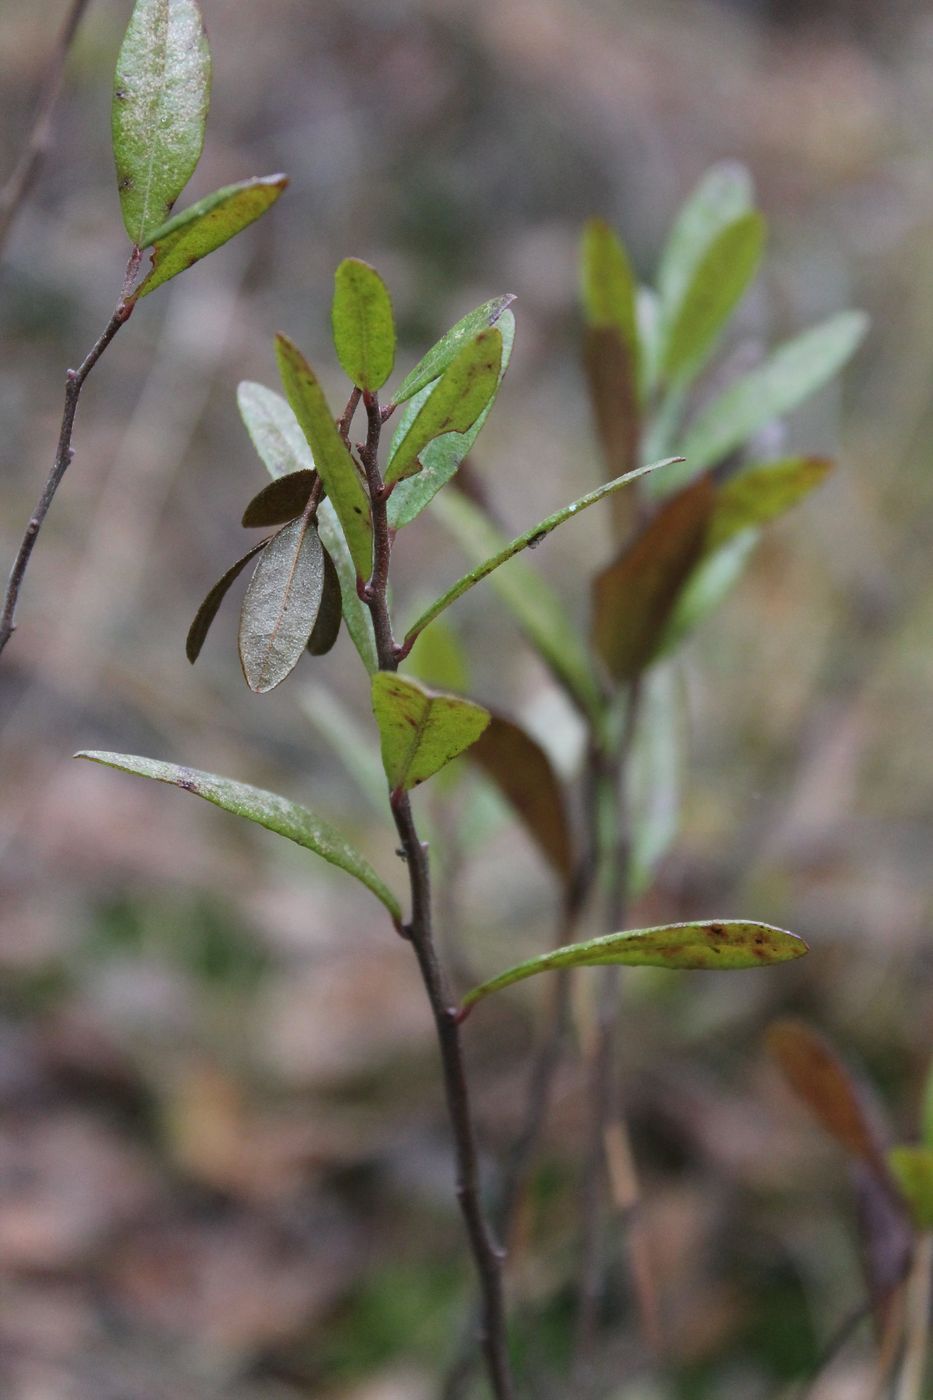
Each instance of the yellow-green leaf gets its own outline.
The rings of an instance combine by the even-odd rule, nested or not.
[[[478,332],[497,324],[505,311],[515,299],[514,294],[505,294],[492,299],[471,311],[451,328],[427,353],[406,377],[393,396],[393,401],[397,404],[407,401],[441,375],[467,341],[472,340]]]
[[[146,246],[152,245],[152,269],[134,293],[134,297],[143,297],[220,247],[259,218],[278,200],[289,182],[285,175],[278,174],[244,181],[219,190],[179,213],[156,230],[146,235]]]
[[[770,925],[751,921],[719,920],[677,923],[616,933],[560,948],[517,965],[473,989],[462,1000],[462,1013],[466,1012],[481,999],[514,983],[546,971],[575,967],[615,965],[660,967],[677,970],[737,970],[782,963],[802,956],[809,951],[807,944],[795,934]]]
[[[922,1146],[903,1145],[891,1149],[888,1155],[888,1164],[900,1190],[908,1204],[915,1224],[919,1230],[933,1230],[933,1148]]]
[[[381,670],[372,679],[372,706],[380,733],[383,764],[391,790],[409,790],[437,772],[472,745],[489,723],[490,715],[486,709],[460,697],[431,691],[409,678]]]
[[[357,258],[346,258],[339,266],[335,275],[335,288],[332,306],[332,326],[334,345],[341,365],[350,380],[361,390],[377,391],[390,375],[394,364],[396,341],[391,299],[382,278],[370,265]]]
[[[495,327],[481,331],[464,345],[439,378],[402,439],[395,445],[386,466],[384,480],[389,485],[421,470],[420,455],[433,440],[449,433],[465,434],[474,424],[492,399],[499,382],[503,344],[501,332]]]
[[[613,229],[603,219],[590,219],[584,228],[581,255],[581,289],[585,322],[589,329],[599,331],[614,330],[630,358],[636,386],[640,383],[640,341],[637,317],[637,285],[626,250]]]
[[[335,421],[316,376],[299,349],[281,333],[276,338],[276,356],[286,396],[310,446],[316,468],[342,528],[358,575],[365,579],[369,577],[372,561],[372,528],[369,502],[353,460],[337,429]]]

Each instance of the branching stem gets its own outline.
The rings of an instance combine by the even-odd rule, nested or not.
[[[482,1200],[478,1147],[456,1003],[449,990],[437,952],[433,930],[429,860],[426,844],[419,839],[408,792],[397,790],[390,795],[391,808],[409,876],[411,913],[405,932],[414,949],[434,1020],[442,1064],[447,1107],[456,1159],[457,1196],[478,1278],[482,1300],[479,1335],[494,1400],[512,1400],[515,1394],[509,1358],[503,1275],[504,1253],[496,1239]],[[364,593],[371,613],[380,669],[394,672],[399,664],[387,599],[391,544],[383,485],[378,464],[378,450],[383,418],[376,393],[363,393],[368,425],[367,441],[360,450],[371,502],[374,542],[372,574]]]

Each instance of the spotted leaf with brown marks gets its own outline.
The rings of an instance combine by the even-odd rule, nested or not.
[[[486,709],[460,697],[429,690],[410,678],[381,670],[372,678],[372,705],[380,735],[383,764],[391,791],[407,791],[430,777],[467,749],[477,740],[490,721],[490,714]]]

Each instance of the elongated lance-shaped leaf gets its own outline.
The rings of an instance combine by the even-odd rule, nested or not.
[[[360,598],[357,589],[357,572],[331,502],[325,498],[317,510],[317,527],[323,544],[334,563],[340,583],[343,618],[352,641],[367,672],[372,675],[379,667],[370,611]]]
[[[516,324],[510,310],[503,310],[495,326],[502,337],[502,351],[499,379],[496,391],[470,429],[463,434],[449,433],[430,442],[420,455],[421,469],[414,476],[398,482],[389,498],[387,510],[390,527],[397,529],[415,519],[447,482],[451,480],[461,463],[471,450],[490,413],[510,360]],[[405,406],[393,437],[392,452],[401,441],[433,390],[430,384],[421,390]]]
[[[324,570],[321,600],[317,616],[306,646],[308,653],[315,656],[326,655],[335,645],[339,633],[342,616],[342,602],[340,581],[333,559],[322,545]]]
[[[374,391],[379,389],[390,375],[394,364],[396,341],[391,299],[385,284],[373,267],[359,259],[347,258],[337,267],[332,308],[332,327],[334,344],[341,366],[354,385],[363,390]]]
[[[152,269],[133,294],[134,299],[145,296],[223,245],[263,215],[280,197],[289,182],[284,174],[248,180],[219,190],[179,213],[147,236],[147,244],[152,246]]]
[[[595,489],[571,504],[560,509],[501,548],[457,581],[407,629],[406,643],[411,642],[445,610],[473,587],[523,550],[536,547],[546,536],[563,523],[637,479],[679,460],[674,457],[639,468]],[[494,527],[490,523],[485,530],[477,529],[468,534],[467,529],[455,530],[461,542],[471,555],[477,552],[472,543],[478,543],[481,537],[492,539],[498,537]],[[476,512],[478,521],[486,519],[480,513]],[[467,522],[467,514],[462,512],[463,520]]]
[[[851,311],[838,314],[779,347],[760,366],[735,382],[705,409],[683,435],[679,445],[687,463],[680,472],[672,473],[667,483],[679,484],[687,477],[721,461],[765,425],[791,411],[830,380],[855,352],[867,332],[868,320],[864,313]]]
[[[384,904],[396,922],[401,921],[401,909],[397,899],[360,853],[329,823],[305,808],[271,792],[206,772],[144,757],[101,751],[82,751],[75,756],[129,773],[170,784],[201,797],[219,807],[279,834],[314,852],[358,879]]]
[[[786,513],[825,479],[834,466],[830,458],[811,456],[800,456],[749,466],[726,481],[718,488],[716,502],[707,534],[704,550],[711,552],[719,548],[743,530],[764,525]]]
[[[520,559],[482,510],[456,490],[439,496],[434,505],[434,514],[455,537],[465,553],[479,562],[482,578],[491,573],[492,585],[510,609],[534,647],[583,712],[598,722],[602,708],[601,693],[586,650],[575,626],[565,611],[562,601],[539,574]],[[486,570],[485,565],[492,559],[499,560],[500,554],[505,556],[505,567]],[[430,621],[426,613],[409,630],[409,638]],[[470,575],[459,582],[472,586]],[[439,610],[435,604],[430,611],[436,617]],[[444,606],[454,600],[445,595]]]
[[[434,385],[404,436],[394,444],[383,476],[387,486],[421,470],[420,455],[430,442],[449,433],[466,433],[491,401],[499,383],[502,355],[502,334],[496,327],[480,332],[464,346]]]
[[[614,230],[603,219],[593,218],[584,227],[581,252],[581,291],[585,323],[590,330],[615,332],[631,364],[636,387],[641,383],[641,349],[637,313],[637,285],[627,252]]]
[[[137,0],[117,60],[113,91],[112,120],[113,145],[122,213],[128,235],[135,246],[144,247],[151,241],[150,232],[164,223],[198,163],[201,154],[210,95],[211,61],[197,0]]]
[[[680,592],[700,558],[715,499],[713,483],[704,477],[665,505],[620,556],[593,580],[593,642],[612,679],[622,683],[636,677],[655,655],[659,637]]]
[[[369,502],[352,458],[337,429],[335,420],[313,371],[299,349],[283,334],[276,337],[276,355],[286,395],[311,448],[315,465],[341,525],[358,575],[368,579],[372,563],[372,528]]]
[[[268,544],[252,577],[243,602],[239,632],[239,652],[244,675],[250,688],[257,693],[265,693],[281,683],[296,665],[306,647],[320,608],[324,581],[324,551],[316,528],[303,517],[285,526]]]
[[[902,1195],[907,1202],[916,1228],[921,1231],[933,1231],[933,1149],[925,1146],[901,1145],[891,1149],[888,1155],[888,1165]]]
[[[883,1177],[887,1175],[885,1133],[867,1088],[843,1061],[825,1037],[801,1019],[788,1018],[772,1023],[767,1034],[768,1047],[791,1086],[829,1134],[852,1156],[864,1161]]]
[[[488,726],[469,750],[469,758],[478,765],[496,785],[520,819],[536,846],[565,886],[571,883],[575,870],[574,846],[562,790],[550,760],[538,742],[519,725],[504,715],[493,713]]]
[[[640,451],[641,427],[641,412],[632,356],[616,329],[587,327],[584,332],[583,361],[595,423],[607,476],[617,477],[633,469]],[[613,515],[619,535],[627,533],[634,511],[634,501],[622,496],[613,501]]]
[[[306,439],[291,407],[280,394],[256,382],[244,381],[238,386],[237,397],[239,411],[256,451],[273,479],[303,471],[314,471],[314,461]]]
[[[470,674],[468,660],[463,645],[453,628],[445,621],[438,620],[428,629],[420,635],[405,663],[407,672],[430,688],[466,693],[470,690]]]
[[[760,530],[748,528],[735,535],[718,549],[701,555],[699,561],[677,595],[658,635],[651,656],[651,661],[671,652],[723,603],[741,578],[760,539]]]
[[[661,257],[658,276],[658,290],[661,298],[663,320],[670,326],[695,275],[697,267],[722,229],[753,208],[754,192],[751,178],[746,168],[736,162],[720,162],[706,172],[677,215]]]
[[[659,865],[677,837],[681,817],[684,740],[680,686],[676,666],[656,666],[643,680],[634,733],[625,775],[629,836],[629,863],[628,886],[630,898],[637,898],[649,888]]]
[[[229,569],[208,593],[198,610],[188,632],[186,640],[186,654],[190,663],[194,664],[199,655],[211,625],[227,592],[248,563],[269,544],[269,540],[265,539],[256,544]]]
[[[399,404],[408,400],[440,376],[457,355],[463,345],[484,329],[494,326],[515,299],[514,294],[506,294],[494,298],[471,311],[451,328],[427,353],[409,373],[393,395],[393,402]]]
[[[461,1012],[466,1012],[481,999],[514,983],[542,972],[571,967],[613,965],[652,966],[678,970],[734,970],[765,966],[795,959],[809,952],[808,945],[797,935],[764,923],[731,920],[677,923],[616,933],[560,948],[515,966],[470,991],[463,999]]]
[[[301,470],[272,480],[249,502],[240,521],[245,528],[276,526],[289,522],[304,512],[310,498],[316,479],[316,473],[309,470]]]
[[[380,733],[383,764],[391,791],[407,791],[433,775],[473,744],[489,723],[490,713],[482,707],[457,696],[430,691],[412,679],[393,673],[381,671],[372,678],[372,706]]]
[[[340,760],[361,793],[381,819],[385,818],[386,779],[371,725],[363,726],[343,701],[322,685],[312,685],[305,689],[300,699],[300,705],[309,721]]]
[[[699,262],[666,332],[662,368],[667,379],[682,387],[691,380],[702,367],[716,343],[723,328],[757,271],[764,245],[766,225],[760,213],[748,212],[724,227],[712,242]]]

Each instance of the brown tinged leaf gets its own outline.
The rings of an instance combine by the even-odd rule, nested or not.
[[[317,477],[316,472],[309,470],[300,470],[279,477],[270,482],[254,496],[245,509],[241,523],[245,528],[275,526],[287,523],[301,515],[307,505]]]
[[[585,329],[583,353],[584,366],[597,432],[603,455],[606,480],[615,478],[637,467],[641,425],[637,376],[637,363],[630,347],[625,344],[619,331],[612,327],[590,327]],[[621,495],[612,501],[613,518],[619,533],[626,529],[632,518],[633,496]]]
[[[702,554],[709,520],[715,503],[715,492],[711,479],[705,475],[670,499],[615,561],[595,577],[593,585],[593,643],[612,677],[619,682],[630,681],[652,661],[661,643],[664,626],[683,587]]]
[[[502,715],[493,713],[489,725],[468,751],[468,756],[480,766],[497,786],[518,815],[535,844],[566,886],[573,878],[575,866],[574,850],[562,790],[549,758],[541,746],[519,725]]]
[[[186,654],[190,663],[194,664],[199,655],[211,625],[227,592],[248,562],[268,545],[270,540],[266,539],[255,545],[228,570],[210,591],[200,606],[190,627],[186,640]]]
[[[848,1154],[866,1163],[885,1181],[889,1179],[883,1135],[870,1104],[867,1092],[824,1037],[803,1021],[788,1017],[773,1023],[767,1033],[767,1045],[790,1085],[815,1116],[823,1127]]]
[[[323,551],[324,571],[323,585],[319,611],[306,648],[311,655],[319,656],[328,653],[334,645],[338,637],[342,618],[342,599],[340,581],[336,566],[327,549],[322,547]]]

